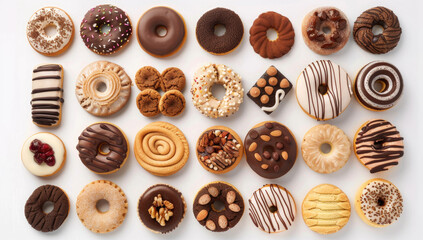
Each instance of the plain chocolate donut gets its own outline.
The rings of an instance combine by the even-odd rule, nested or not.
[[[184,43],[186,34],[186,27],[183,18],[173,9],[166,7],[155,7],[150,9],[142,15],[138,23],[137,32],[138,40],[142,48],[151,55],[159,57],[163,57],[171,55],[177,51]],[[164,36],[160,36],[157,32],[157,28],[166,28],[166,33]]]
[[[244,32],[243,26],[242,22],[240,18],[236,13],[231,10],[223,8],[216,8],[207,12],[198,20],[196,28],[196,34],[197,40],[203,49],[213,54],[225,54],[235,49],[240,43],[242,39]],[[217,25],[223,25],[226,30],[223,36],[219,36],[215,35],[214,31]]]

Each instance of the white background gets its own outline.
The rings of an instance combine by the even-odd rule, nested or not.
[[[131,19],[134,29],[141,14],[151,7],[158,5],[169,6],[179,11],[186,20],[188,38],[180,52],[171,57],[163,59],[154,58],[144,52],[136,41],[135,30],[130,43],[116,55],[103,57],[95,54],[86,48],[79,36],[79,25],[87,10],[106,1],[40,1],[28,0],[3,3],[2,12],[0,81],[1,85],[1,155],[0,227],[3,239],[45,239],[50,238],[71,239],[135,239],[223,239],[275,239],[279,238],[290,239],[396,239],[408,237],[416,240],[422,233],[421,221],[423,214],[421,205],[422,197],[422,166],[421,142],[422,129],[418,124],[422,115],[422,77],[418,70],[423,67],[422,54],[422,28],[420,15],[423,4],[419,1],[375,1],[361,0],[349,1],[311,0],[283,1],[120,1],[110,1],[127,12]],[[304,162],[300,154],[295,165],[289,173],[278,179],[269,181],[256,175],[243,159],[236,169],[222,176],[206,172],[197,161],[194,150],[197,139],[203,130],[210,126],[222,124],[232,128],[244,139],[245,135],[252,126],[264,120],[276,120],[288,126],[295,135],[299,148],[304,132],[319,123],[306,115],[299,107],[295,98],[295,91],[291,91],[280,107],[271,116],[265,115],[247,96],[236,114],[226,119],[210,119],[202,115],[193,107],[189,90],[191,80],[196,69],[209,62],[222,63],[231,67],[242,76],[246,93],[269,65],[273,64],[295,84],[297,76],[309,63],[319,59],[330,59],[342,66],[353,78],[360,67],[373,60],[381,59],[396,65],[402,74],[405,86],[402,97],[396,107],[385,112],[371,112],[360,106],[355,99],[341,116],[328,122],[344,130],[351,140],[360,125],[371,118],[384,118],[395,124],[405,139],[405,154],[399,165],[387,172],[373,175],[352,155],[346,165],[339,171],[326,175],[315,173]],[[175,66],[183,70],[187,78],[187,86],[184,91],[187,104],[185,112],[177,118],[160,117],[146,118],[139,113],[134,100],[140,91],[133,85],[131,100],[119,113],[107,118],[94,117],[80,107],[74,93],[76,77],[84,66],[96,60],[108,60],[121,65],[132,78],[140,67],[150,65],[161,71],[168,67]],[[287,232],[269,235],[255,228],[248,215],[248,208],[236,227],[224,233],[215,233],[208,231],[196,222],[192,212],[192,201],[197,191],[207,182],[221,180],[234,184],[241,192],[246,204],[253,191],[267,183],[277,183],[287,188],[294,196],[298,211],[294,224]],[[356,190],[364,181],[376,177],[386,178],[398,186],[404,198],[404,211],[399,221],[391,226],[381,229],[372,228],[364,223],[353,210],[348,224],[339,232],[328,236],[322,236],[309,230],[304,223],[301,214],[301,204],[304,197],[311,188],[322,183],[335,184],[345,192],[353,205]],[[303,16],[317,6],[333,5],[341,9],[348,16],[351,28],[356,18],[368,8],[383,5],[393,10],[399,18],[403,32],[399,44],[392,52],[382,55],[374,55],[361,50],[351,37],[345,48],[335,54],[326,57],[317,55],[307,48],[303,41],[300,28]],[[63,119],[59,128],[49,130],[63,140],[68,151],[66,165],[57,175],[47,178],[35,177],[25,169],[20,159],[21,147],[26,138],[37,132],[47,130],[35,126],[31,121],[30,106],[31,76],[33,67],[41,63],[58,63],[63,65],[65,70]],[[156,177],[145,171],[136,161],[133,155],[132,146],[136,133],[149,122],[161,120],[171,122],[183,131],[190,145],[191,155],[185,167],[172,177]],[[121,127],[128,136],[131,147],[130,156],[125,166],[116,173],[104,176],[97,175],[91,172],[81,163],[75,148],[78,136],[85,127],[97,121],[109,121]],[[116,231],[101,235],[92,233],[81,224],[75,212],[76,197],[85,185],[96,179],[108,179],[118,184],[127,195],[129,207],[126,219]],[[176,230],[166,235],[153,234],[143,226],[137,216],[137,200],[148,187],[157,183],[168,183],[179,189],[187,200],[187,212],[184,220]],[[58,57],[45,57],[35,52],[27,42],[25,31],[27,20],[38,9],[45,6],[56,6],[65,10],[74,21],[76,30],[73,44],[65,53]],[[216,7],[226,7],[235,11],[243,21],[245,34],[241,44],[233,53],[223,56],[214,56],[202,50],[195,38],[195,24],[204,12]],[[278,12],[290,18],[296,33],[295,42],[292,50],[284,57],[274,60],[264,59],[254,52],[248,40],[250,28],[255,18],[261,13],[270,10]],[[34,189],[43,184],[54,184],[64,189],[70,198],[71,208],[67,219],[58,231],[47,234],[35,231],[28,224],[24,216],[24,204]]]

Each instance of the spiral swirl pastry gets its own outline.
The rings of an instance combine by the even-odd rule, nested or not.
[[[270,59],[282,57],[284,55],[289,52],[294,43],[295,32],[290,21],[287,17],[283,16],[278,13],[270,11],[265,13],[260,14],[258,18],[254,21],[253,25],[250,29],[250,43],[253,47],[255,52],[259,54],[261,57]],[[277,32],[277,38],[274,40],[270,40],[267,36],[267,30],[272,29]]]
[[[403,87],[403,79],[398,69],[392,64],[382,61],[373,61],[364,66],[357,75],[354,84],[354,89],[355,95],[360,104],[369,110],[381,111],[389,109],[397,103],[402,93]],[[382,87],[379,90],[375,88],[375,83],[379,83]]]
[[[354,24],[353,31],[353,35],[356,42],[361,48],[371,53],[377,54],[381,54],[386,53],[390,51],[397,46],[402,32],[399,21],[397,17],[392,10],[384,7],[374,7],[363,12],[356,20]],[[375,25],[379,25],[383,27],[383,33],[375,35],[372,31],[372,29]]]
[[[90,64],[83,69],[78,77],[76,85],[76,96],[81,106],[88,112],[96,116],[108,116],[113,114],[120,110],[124,106],[125,106],[130,97],[132,81],[123,69],[123,68],[116,64],[105,61],[98,61]]]
[[[166,122],[154,122],[149,124],[139,131],[136,136],[134,146],[134,150],[135,156],[138,162],[142,167],[153,175],[164,176],[172,175],[181,169],[185,164],[189,155],[189,150],[187,141],[183,133],[178,128],[171,124]]]

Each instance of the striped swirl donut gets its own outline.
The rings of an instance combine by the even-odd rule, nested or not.
[[[356,20],[354,24],[353,31],[354,39],[359,46],[363,49],[371,53],[377,54],[381,54],[386,53],[390,51],[396,47],[399,41],[402,32],[399,21],[396,15],[390,9],[383,7],[374,7],[363,12]],[[377,25],[383,26],[383,30],[382,34],[375,35],[372,31],[372,28]]]
[[[250,43],[253,47],[255,52],[259,54],[261,57],[266,58],[272,59],[281,57],[290,51],[294,43],[295,33],[290,20],[286,17],[278,13],[270,11],[265,13],[260,14],[258,18],[254,21],[253,25],[250,29]],[[273,40],[268,39],[267,34],[267,30],[272,29],[277,32],[277,38]]]
[[[140,165],[149,172],[154,175],[161,176],[165,176],[173,174],[180,170],[185,164],[189,155],[189,150],[187,141],[184,135],[178,128],[171,124],[166,122],[154,122],[149,124],[139,131],[136,136],[134,146],[134,152],[137,160]]]
[[[356,77],[354,85],[355,96],[361,105],[371,110],[381,111],[389,109],[397,103],[402,93],[403,87],[403,82],[402,77],[398,69],[391,64],[383,61],[373,61],[364,66],[359,72]],[[383,86],[379,91],[375,89],[375,83],[379,83]]]

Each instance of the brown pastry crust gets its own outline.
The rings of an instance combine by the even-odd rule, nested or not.
[[[159,110],[163,115],[171,117],[177,116],[183,112],[185,108],[185,99],[183,94],[178,90],[169,90],[160,98],[159,105]]]
[[[272,11],[260,14],[258,18],[254,21],[253,25],[250,29],[250,43],[253,47],[255,52],[259,54],[261,57],[266,58],[272,59],[281,57],[290,51],[294,43],[295,33],[290,21],[287,17],[275,12]],[[269,40],[267,37],[267,29],[274,29],[277,33],[278,37],[274,40]]]
[[[197,142],[196,147],[196,152],[197,158],[202,167],[208,171],[217,174],[222,174],[230,171],[234,169],[241,161],[244,151],[243,143],[241,139],[235,131],[227,127],[223,126],[213,126],[206,129],[200,136]],[[238,147],[234,144],[229,144],[228,142],[233,142],[234,138],[239,145]],[[212,153],[207,152],[207,148],[214,149]],[[216,131],[220,131],[220,134],[216,136]],[[219,156],[223,154],[226,158],[224,157],[220,158]],[[224,160],[231,160],[229,163]],[[216,153],[215,157],[211,156]]]
[[[155,90],[159,88],[160,84],[160,73],[153,67],[149,66],[145,66],[145,67],[140,68],[137,72],[135,76],[135,82],[138,88],[142,91],[146,89],[153,89]]]
[[[147,117],[151,117],[155,116],[160,113],[159,106],[159,104],[161,100],[161,95],[156,90],[152,89],[145,89],[139,93],[136,100],[137,106],[141,114],[142,114]]]
[[[185,86],[186,80],[184,73],[179,68],[173,67],[171,67],[164,70],[161,75],[160,87],[163,92],[166,92],[173,89],[181,91],[183,90]]]

